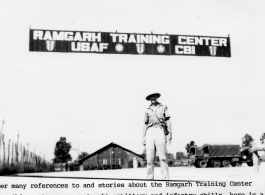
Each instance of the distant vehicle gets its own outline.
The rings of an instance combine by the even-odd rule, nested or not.
[[[199,167],[199,166],[198,162],[202,159],[202,155],[203,156],[201,147],[193,146],[191,146],[190,149],[188,158],[189,158],[192,165],[193,163],[195,167]]]
[[[226,167],[230,166],[230,165],[234,167],[243,163],[247,163],[249,167],[250,166],[253,166],[252,155],[251,153],[247,151],[241,152],[241,148],[240,145],[212,145],[206,144],[201,147],[197,147],[195,146],[190,148],[190,151],[189,158],[193,160],[194,163],[193,163],[196,168],[217,167]]]
[[[55,172],[62,172],[63,170],[63,165],[59,164],[54,164],[54,168]]]
[[[182,166],[189,166],[188,161],[189,160],[183,160],[182,162]]]
[[[175,166],[182,166],[182,162],[179,160],[178,160],[175,162]]]

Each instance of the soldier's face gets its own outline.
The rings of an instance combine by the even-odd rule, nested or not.
[[[150,96],[151,103],[156,103],[157,101],[157,96],[152,96],[151,98]]]
[[[260,140],[263,145],[264,143],[264,139],[262,139]]]

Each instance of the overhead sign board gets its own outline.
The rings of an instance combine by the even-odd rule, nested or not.
[[[230,37],[224,37],[201,36],[181,35],[155,34],[127,33],[122,33],[78,31],[41,30],[31,29],[30,32],[30,44],[29,49],[30,51],[45,52],[73,52],[90,53],[111,54],[160,55],[178,55],[201,56],[231,57],[230,44]]]

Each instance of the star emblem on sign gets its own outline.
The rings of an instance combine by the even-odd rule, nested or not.
[[[122,52],[124,50],[124,46],[121,44],[117,44],[115,47],[116,51],[118,52]]]
[[[163,45],[159,45],[157,46],[157,50],[159,53],[163,53],[165,51],[165,47]]]

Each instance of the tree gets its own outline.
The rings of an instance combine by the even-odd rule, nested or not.
[[[54,163],[67,163],[67,162],[72,160],[72,158],[70,154],[69,153],[69,152],[71,148],[72,147],[70,142],[68,143],[66,142],[66,138],[64,137],[60,137],[60,140],[56,143],[54,153],[55,157],[54,159]]]
[[[175,160],[174,159],[174,154],[172,153],[168,153],[167,155],[167,159]]]
[[[80,152],[82,153],[78,155],[78,160],[79,160],[89,155],[89,153],[85,152]]]
[[[176,158],[177,160],[181,160],[181,159],[185,158],[184,152],[177,152],[176,154]]]

